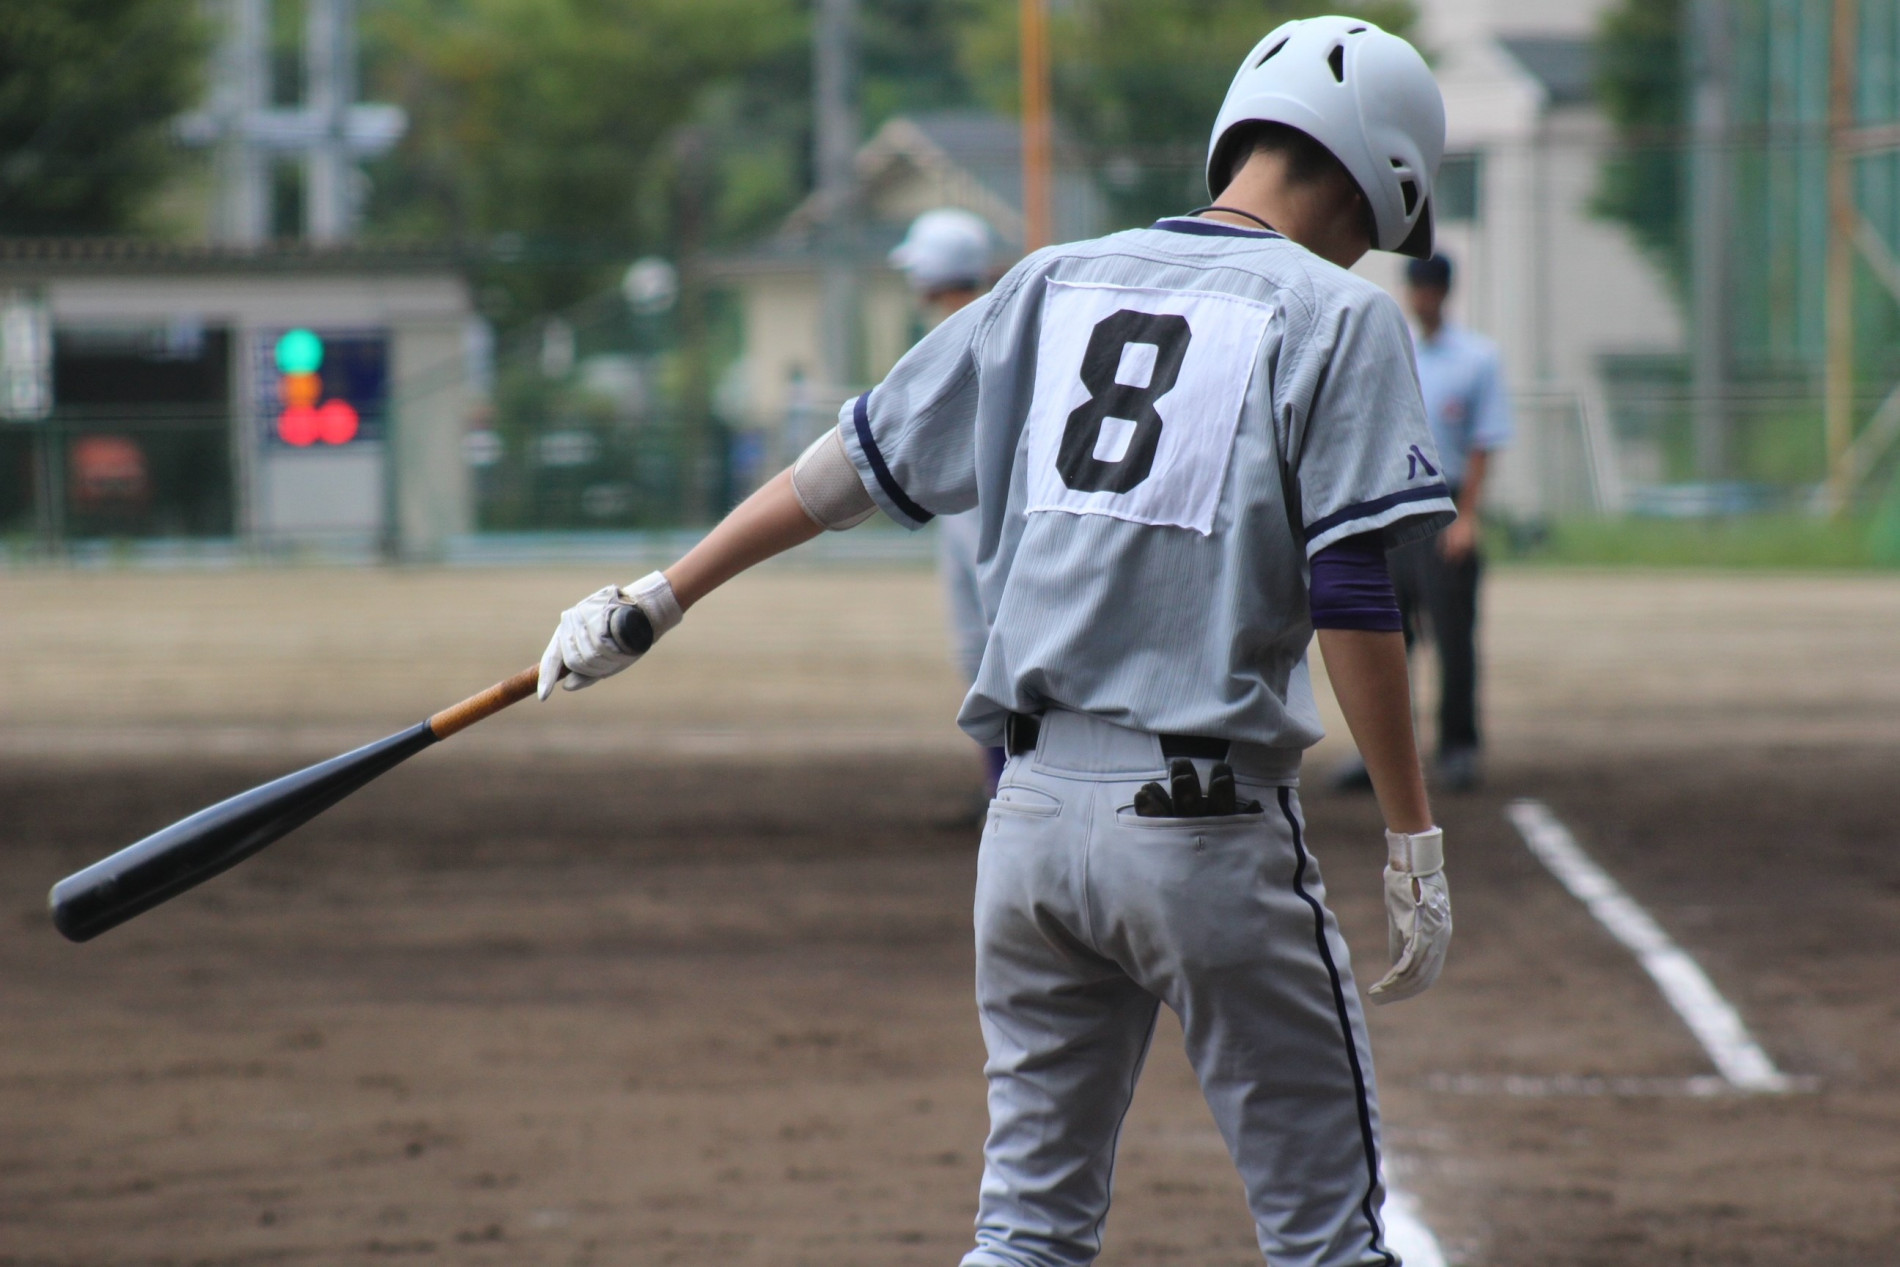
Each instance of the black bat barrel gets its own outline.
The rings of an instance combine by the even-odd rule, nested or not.
[[[84,942],[241,862],[438,739],[427,722],[234,796],[176,823],[56,883],[49,898],[54,923],[61,933],[75,942]]]

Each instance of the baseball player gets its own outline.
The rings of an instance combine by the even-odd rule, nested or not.
[[[974,507],[981,523],[978,580],[989,636],[959,723],[1010,754],[980,847],[974,918],[991,1121],[970,1267],[1077,1267],[1099,1252],[1119,1131],[1162,1004],[1181,1017],[1189,1057],[1242,1179],[1264,1254],[1279,1267],[1396,1264],[1384,1236],[1375,1083],[1354,976],[1305,833],[1295,790],[1302,752],[1321,735],[1305,655],[1314,630],[1385,819],[1391,968],[1369,991],[1375,1002],[1411,998],[1437,979],[1452,931],[1439,830],[1433,826],[1412,731],[1402,633],[1383,551],[1440,529],[1456,515],[1433,456],[1404,320],[1390,297],[1345,269],[1371,247],[1430,254],[1432,184],[1445,137],[1442,97],[1416,50],[1370,23],[1330,16],[1281,25],[1246,56],[1213,128],[1207,170],[1216,205],[1148,227],[1035,252],[920,342],[879,386],[845,405],[838,425],[667,571],[598,591],[564,614],[542,664],[541,688],[590,685],[635,660],[610,634],[613,613],[630,603],[661,637],[704,595],[749,566],[816,535],[882,513],[910,528]]]
[[[990,228],[979,216],[960,208],[942,208],[922,213],[910,226],[903,241],[890,253],[890,263],[905,274],[920,304],[927,331],[978,298],[989,273]],[[945,590],[953,653],[967,686],[975,681],[989,631],[976,581],[981,524],[975,510],[937,518],[939,570]],[[1006,756],[1000,746],[984,747],[986,800],[994,796]]]

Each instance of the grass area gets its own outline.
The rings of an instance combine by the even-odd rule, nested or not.
[[[1494,553],[1505,560],[1529,563],[1572,565],[1789,569],[1900,568],[1900,535],[1884,516],[1831,520],[1802,515],[1776,514],[1688,520],[1645,518],[1559,520],[1533,530],[1521,526],[1493,534]]]

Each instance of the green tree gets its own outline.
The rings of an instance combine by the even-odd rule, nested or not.
[[[0,234],[88,234],[126,232],[138,227],[149,198],[171,174],[183,155],[168,139],[168,121],[199,99],[208,34],[197,0],[7,0],[0,4]]]
[[[375,93],[406,106],[412,127],[394,156],[377,167],[373,214],[384,232],[470,237],[507,231],[567,245],[621,246],[642,241],[651,229],[642,212],[654,173],[666,163],[675,134],[717,89],[801,45],[804,24],[792,0],[391,0],[365,14]]]
[[[1687,255],[1683,211],[1683,149],[1678,139],[1686,118],[1686,90],[1682,36],[1685,0],[1624,0],[1603,14],[1595,45],[1597,95],[1619,138],[1600,170],[1593,208],[1597,214],[1625,224],[1636,240],[1680,287],[1687,275]]]
[[[1243,54],[1282,21],[1338,11],[1332,0],[1111,0],[1080,0],[1051,12],[1053,106],[1064,133],[1082,148],[1084,162],[1103,176],[1120,219],[1139,224],[1205,200],[1204,161],[1209,129]],[[1018,111],[1017,6],[1014,0],[975,0],[978,7],[966,27],[962,46],[965,65],[980,95],[998,111]],[[1351,11],[1399,34],[1409,34],[1416,13],[1409,0],[1369,0]]]

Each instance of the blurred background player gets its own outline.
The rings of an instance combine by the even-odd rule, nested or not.
[[[941,208],[922,213],[911,224],[903,241],[890,253],[890,263],[905,274],[919,303],[918,338],[979,297],[988,286],[992,235],[985,220],[961,208]],[[953,654],[967,690],[975,681],[989,632],[977,589],[977,565],[981,528],[976,510],[938,519],[939,568],[945,592]],[[1006,759],[1002,747],[985,748],[985,800],[993,796]]]
[[[1482,561],[1480,511],[1490,457],[1509,443],[1513,427],[1496,346],[1490,339],[1448,319],[1445,309],[1453,278],[1453,265],[1445,255],[1407,262],[1406,301],[1414,322],[1414,342],[1419,380],[1444,479],[1458,505],[1459,517],[1434,539],[1409,544],[1391,552],[1390,565],[1410,647],[1426,635],[1437,649],[1440,684],[1436,777],[1446,790],[1469,790],[1479,782],[1481,737],[1478,717],[1476,631]],[[1337,783],[1344,788],[1370,788],[1364,764],[1356,759],[1341,772]]]

